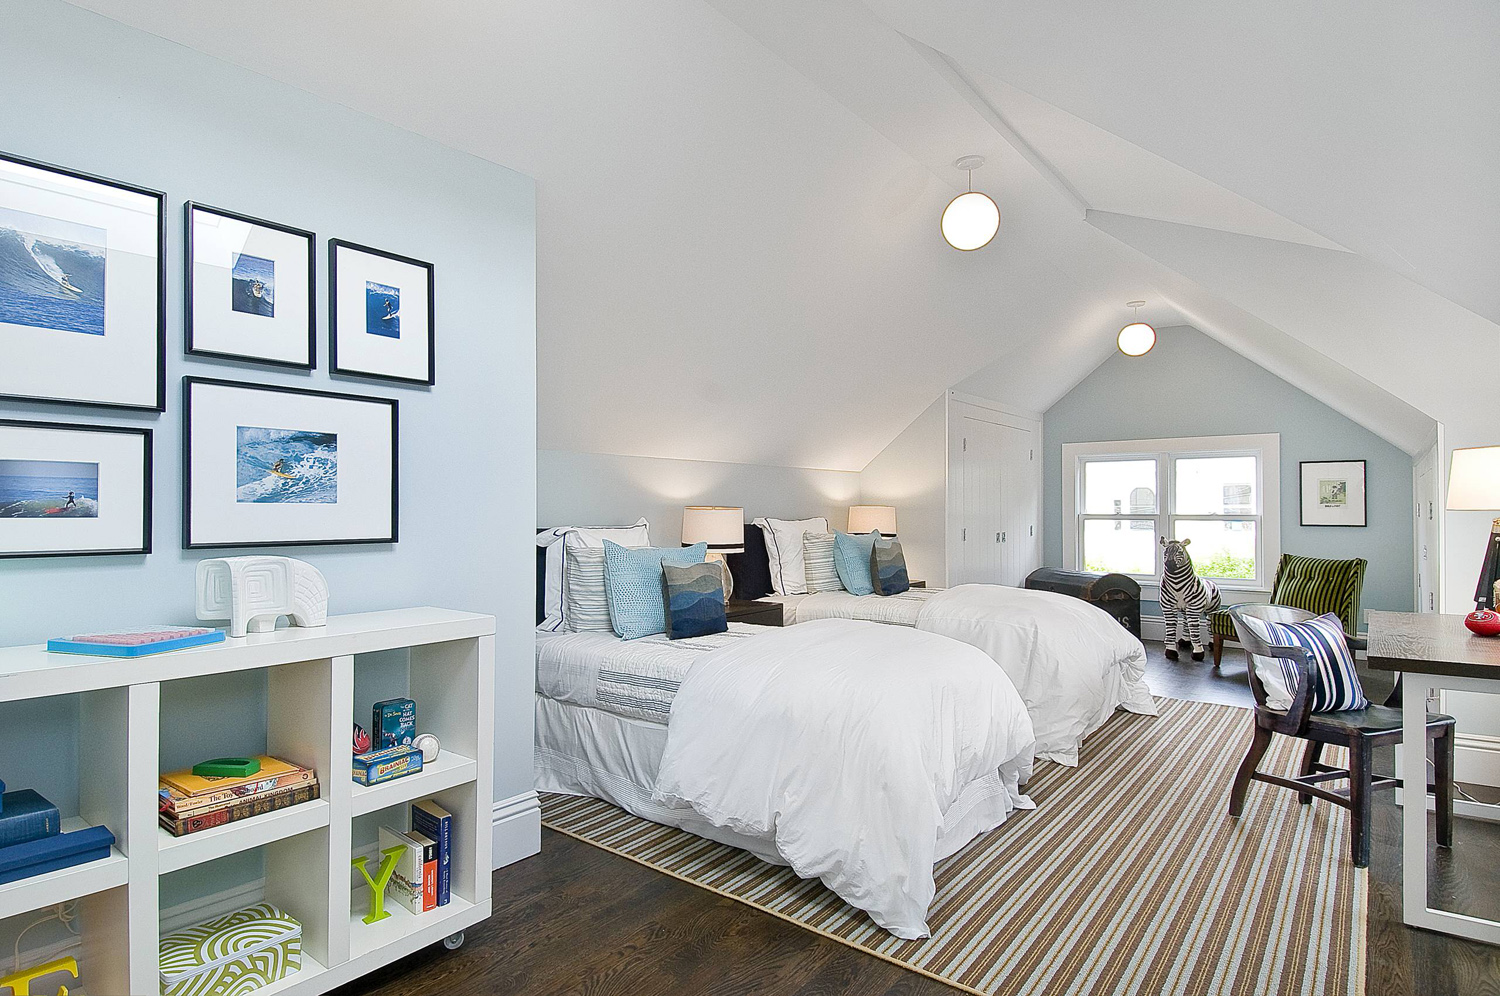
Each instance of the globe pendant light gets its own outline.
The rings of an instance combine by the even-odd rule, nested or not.
[[[1117,338],[1117,348],[1125,355],[1135,357],[1144,355],[1154,347],[1156,340],[1156,333],[1153,327],[1138,320],[1124,326],[1119,332]],[[1127,307],[1137,310],[1144,305],[1144,301],[1127,302]]]
[[[941,229],[944,238],[951,247],[962,251],[972,251],[985,247],[996,235],[1000,221],[1000,211],[994,201],[984,193],[972,191],[972,170],[983,165],[983,156],[973,155],[960,158],[955,163],[956,168],[967,171],[969,175],[968,191],[952,199],[944,209],[941,220]]]

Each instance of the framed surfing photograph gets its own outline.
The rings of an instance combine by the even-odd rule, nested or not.
[[[71,404],[164,411],[165,407],[164,193],[31,160],[0,154],[0,357],[0,396]]]
[[[381,250],[335,239],[329,241],[329,284],[330,367],[333,372],[410,383],[433,385],[435,381],[435,280],[433,264]]]
[[[188,201],[186,205],[186,353],[193,355],[238,359],[309,370],[315,368],[315,235],[311,232]]]
[[[143,554],[151,552],[152,430],[141,428],[11,420],[0,420],[0,558]]]
[[[1367,526],[1366,460],[1347,460],[1343,461],[1304,461],[1299,463],[1300,474],[1301,508],[1300,524],[1304,526],[1333,526],[1362,527]]]
[[[183,378],[183,546],[190,549],[397,542],[398,531],[398,422],[396,400],[313,390],[192,377]]]

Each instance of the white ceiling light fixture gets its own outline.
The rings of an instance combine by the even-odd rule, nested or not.
[[[997,233],[1000,222],[1000,211],[995,202],[986,194],[972,190],[972,171],[984,164],[984,157],[977,155],[960,157],[953,165],[969,174],[968,191],[952,199],[944,209],[941,220],[941,229],[944,238],[951,247],[963,251],[973,251],[987,246]]]
[[[1144,355],[1152,349],[1156,342],[1156,333],[1154,327],[1137,320],[1124,326],[1119,332],[1117,338],[1117,345],[1120,352],[1127,356],[1136,357]],[[1127,302],[1126,306],[1136,310],[1145,305],[1144,301]]]

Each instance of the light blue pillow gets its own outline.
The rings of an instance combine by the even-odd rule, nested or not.
[[[855,595],[867,595],[875,593],[871,571],[871,557],[874,545],[880,535],[877,530],[867,534],[852,535],[836,530],[834,554],[835,565],[838,575],[846,590]]]
[[[605,591],[614,633],[624,639],[633,639],[666,632],[663,592],[663,564],[685,566],[706,561],[707,543],[701,543],[685,548],[628,548],[604,539]]]

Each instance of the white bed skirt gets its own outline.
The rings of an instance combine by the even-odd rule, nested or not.
[[[746,836],[714,825],[687,807],[669,807],[651,799],[667,738],[667,725],[619,716],[603,710],[573,704],[535,694],[535,780],[537,790],[604,799],[641,818],[682,829],[710,840],[746,850],[769,863],[785,865],[773,840]],[[965,788],[947,811],[937,841],[936,860],[951,856],[981,834],[1001,825],[1013,808],[1000,772],[993,772]]]

